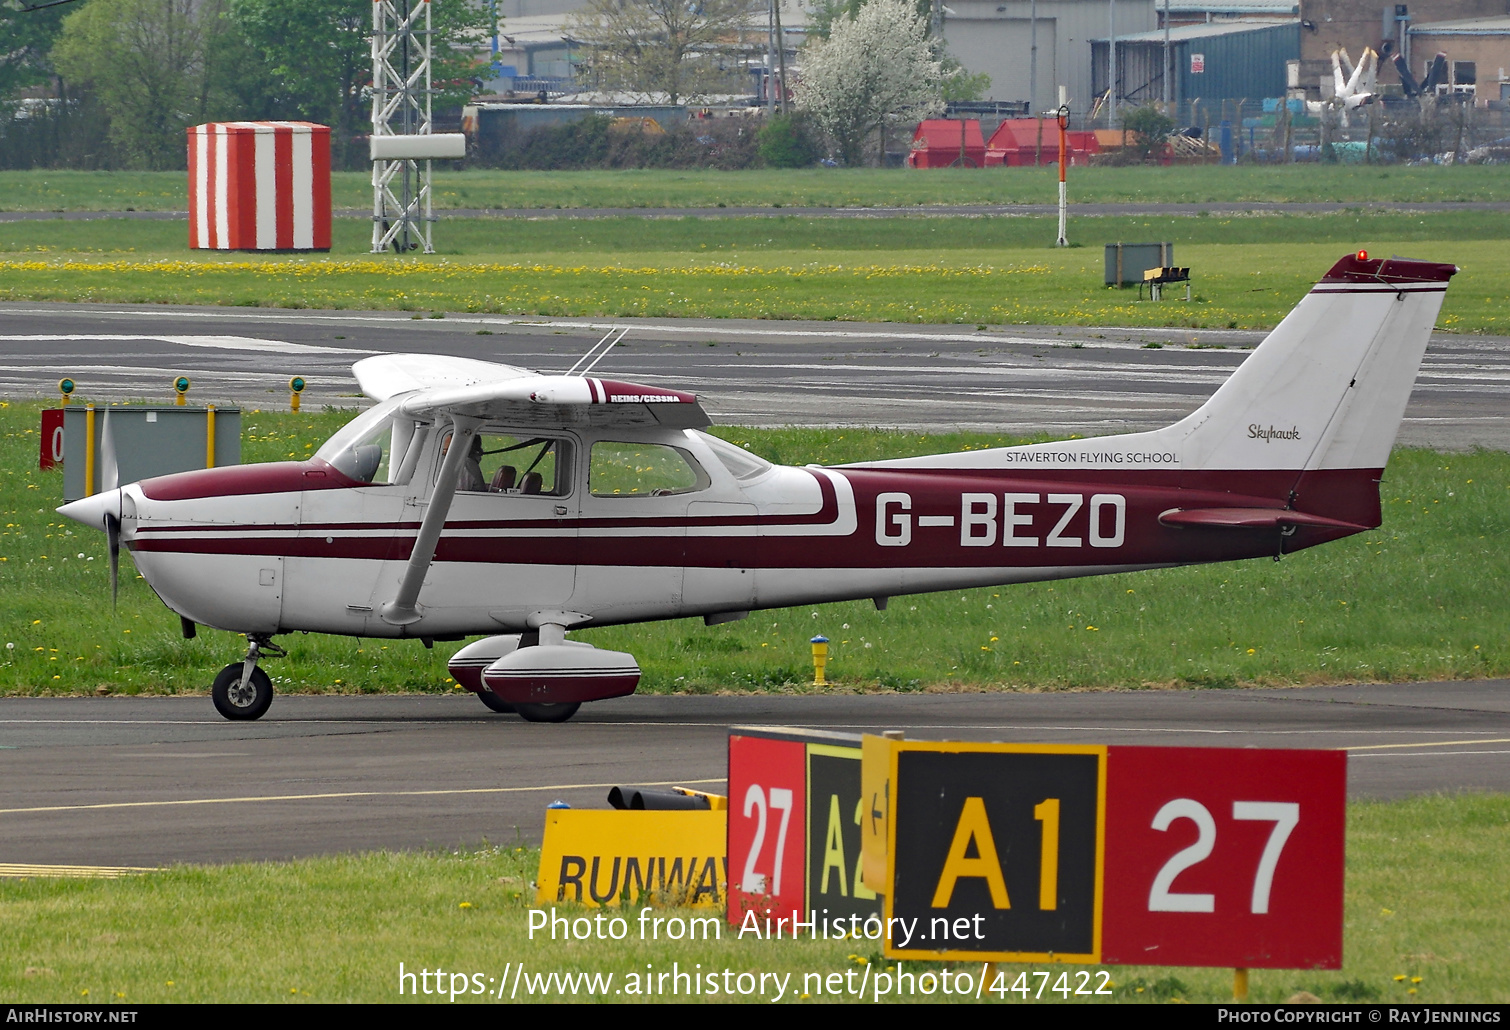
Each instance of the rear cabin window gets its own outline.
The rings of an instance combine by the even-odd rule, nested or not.
[[[667,445],[610,441],[599,441],[592,445],[589,473],[589,488],[593,497],[664,496],[691,492],[705,488],[710,481],[703,470],[687,452]]]

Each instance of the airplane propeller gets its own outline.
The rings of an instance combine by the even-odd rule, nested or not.
[[[121,523],[118,517],[107,512],[102,519],[107,538],[109,570],[112,604],[113,608],[117,605],[119,574],[120,544],[120,533]]]

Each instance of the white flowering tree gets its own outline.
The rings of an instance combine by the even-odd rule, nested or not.
[[[807,111],[834,142],[846,165],[863,164],[868,143],[888,121],[913,122],[943,112],[943,73],[936,41],[929,37],[927,25],[911,0],[869,0],[856,13],[834,20],[829,38],[811,40],[803,50],[802,77],[795,89],[796,106]]]

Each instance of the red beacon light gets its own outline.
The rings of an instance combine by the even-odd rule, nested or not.
[[[1366,250],[1359,250],[1356,255],[1357,260],[1361,262],[1368,260],[1368,254]]]

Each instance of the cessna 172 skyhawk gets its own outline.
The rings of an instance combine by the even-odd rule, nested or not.
[[[1341,259],[1199,410],[1162,430],[1096,439],[1001,448],[826,468],[777,466],[699,430],[710,423],[692,394],[590,377],[591,365],[555,376],[475,360],[404,354],[370,357],[355,364],[356,378],[376,404],[330,438],[310,460],[218,468],[150,479],[67,504],[59,512],[109,533],[113,560],[124,542],[145,579],[191,632],[197,623],[247,634],[248,652],[214,679],[213,702],[228,719],[256,719],[269,708],[273,687],[258,661],[282,653],[271,638],[294,631],[433,641],[487,635],[454,655],[451,674],[491,708],[538,721],[564,721],[584,702],[633,693],[641,673],[633,656],[566,639],[573,628],[702,615],[709,625],[740,619],[755,609],[936,591],[1278,555],[1374,528],[1382,522],[1378,486],[1454,265],[1398,259],[1375,260],[1361,252]]]

